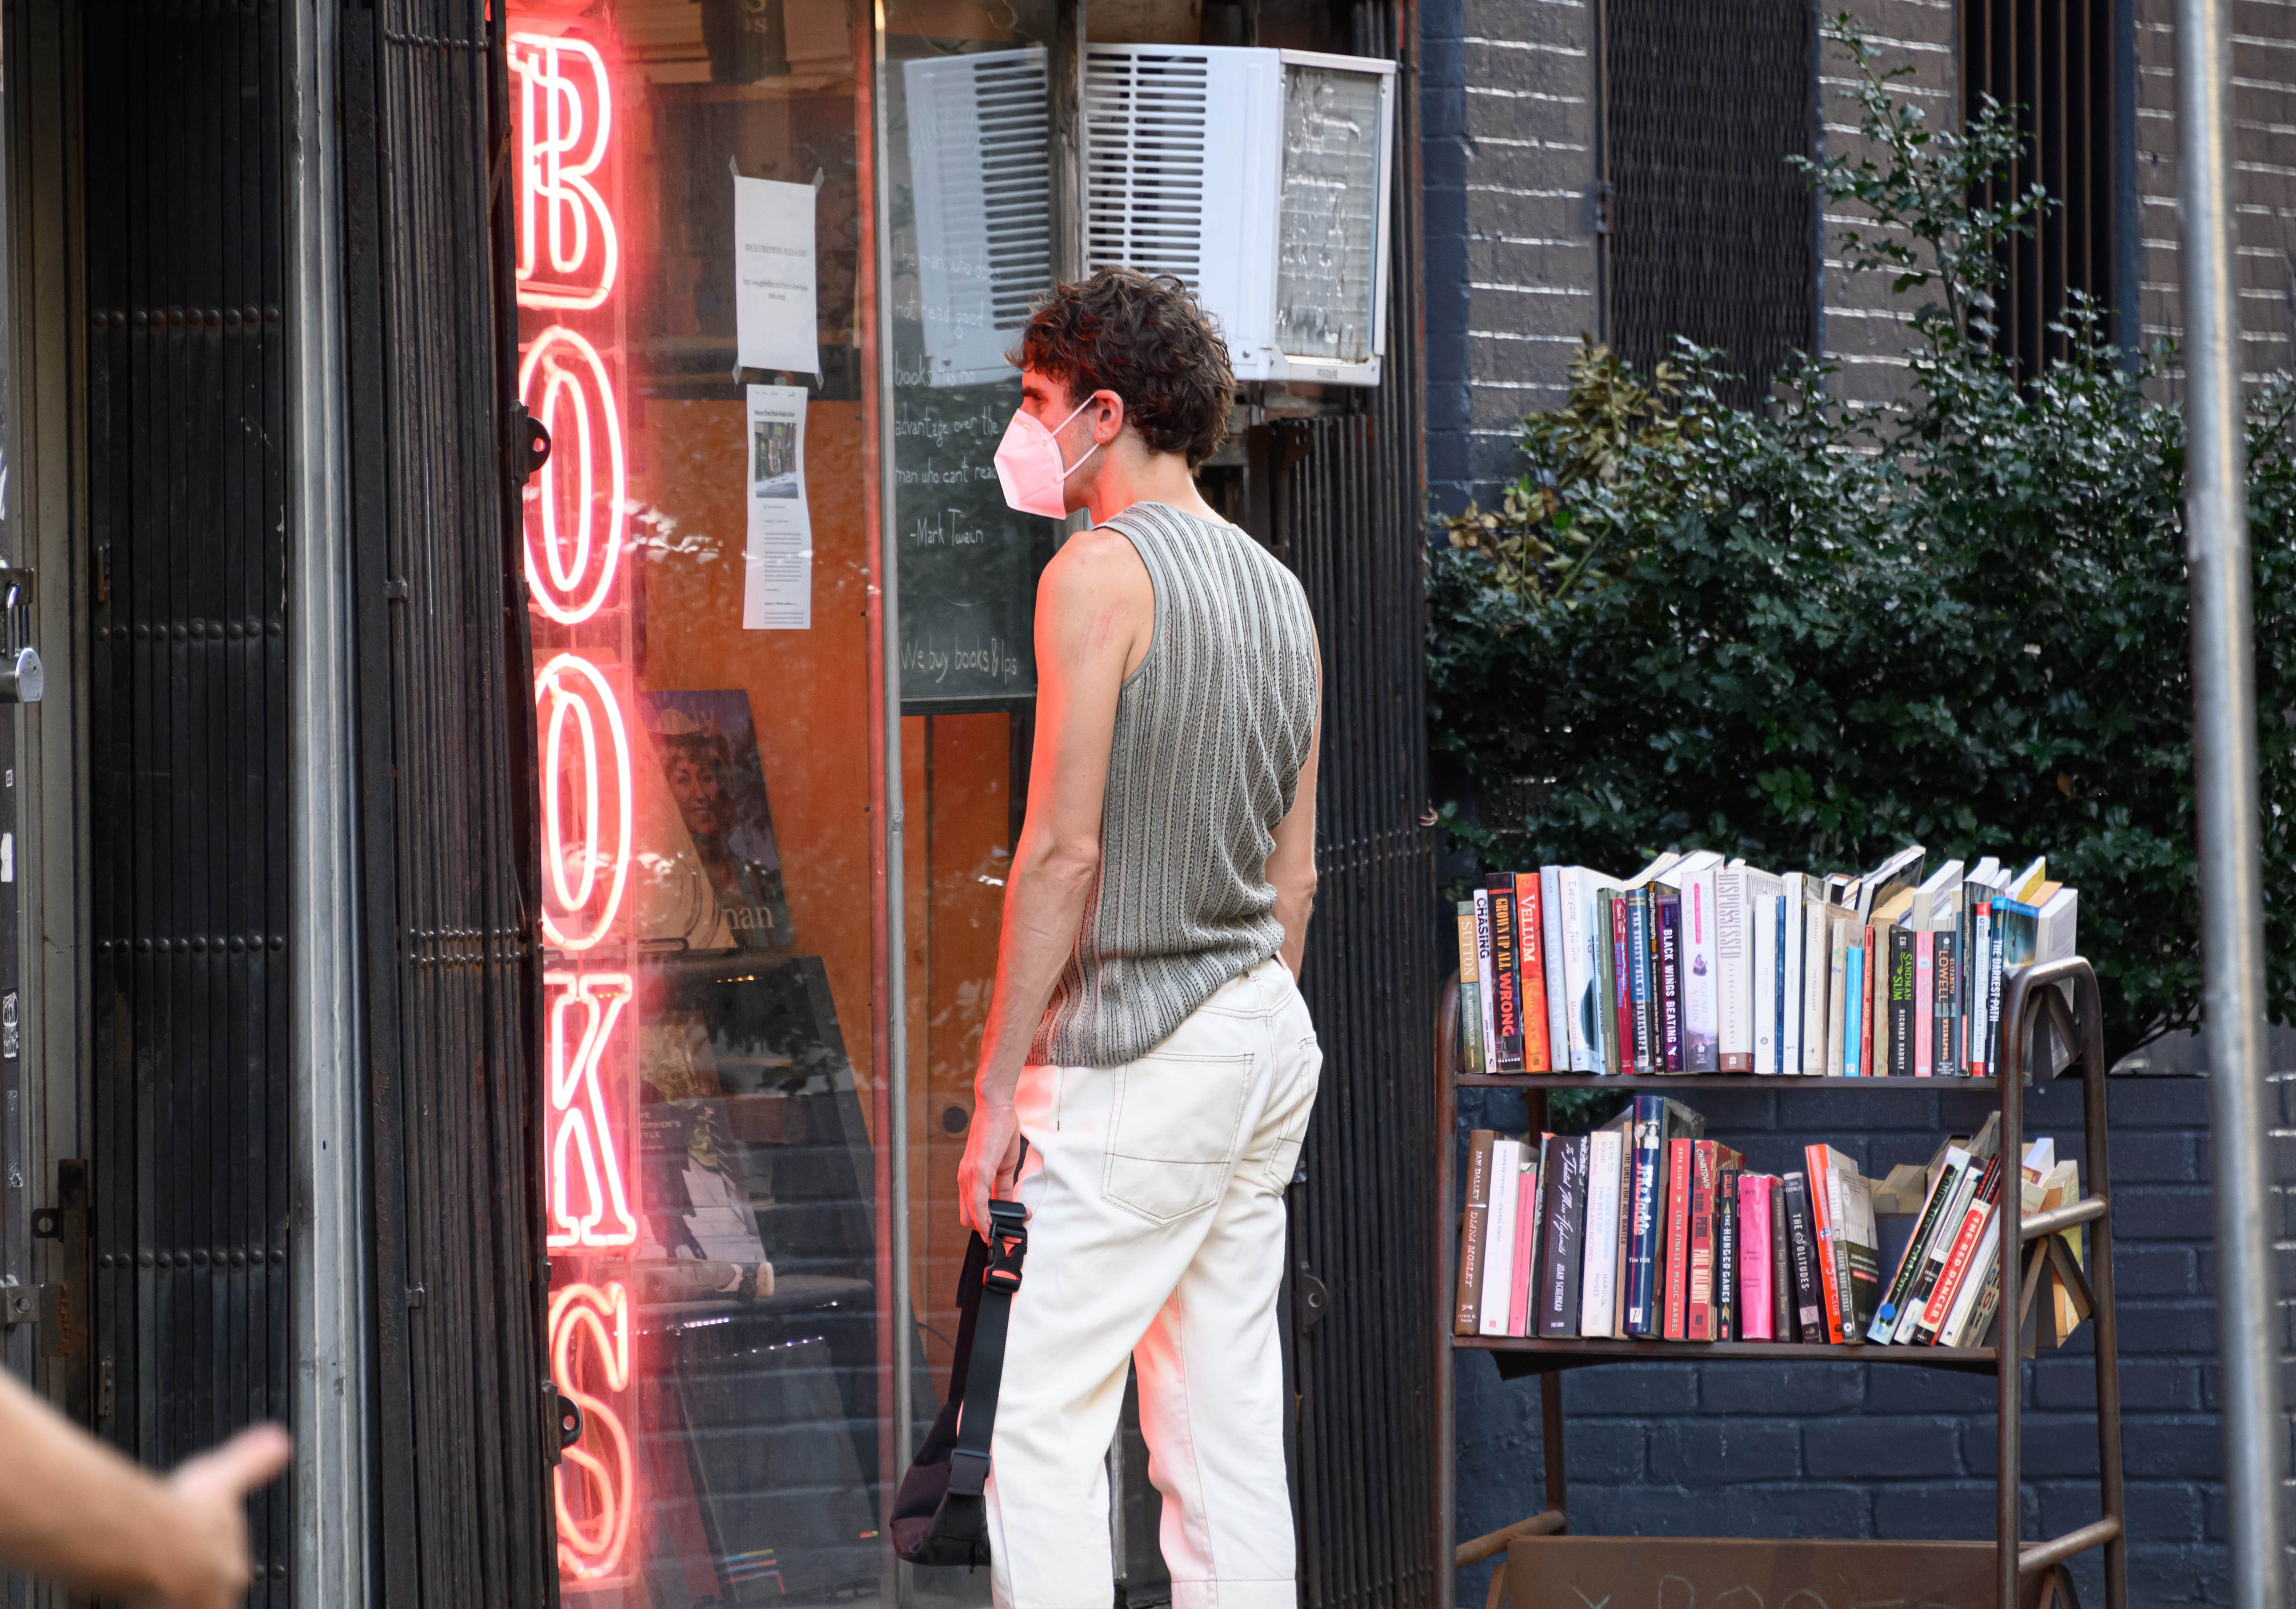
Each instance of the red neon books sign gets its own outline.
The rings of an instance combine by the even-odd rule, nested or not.
[[[627,674],[628,623],[616,594],[627,542],[627,464],[619,377],[621,241],[615,214],[614,86],[605,53],[588,39],[537,31],[538,23],[508,39],[517,132],[516,284],[521,316],[521,401],[551,435],[552,454],[524,499],[524,567],[542,648],[534,691],[541,771],[542,928],[554,960],[545,973],[545,1203],[547,1246],[562,1273],[548,1306],[548,1347],[557,1391],[583,1414],[583,1430],[554,1474],[559,1563],[566,1588],[603,1587],[632,1575],[631,1523],[638,1500],[631,1430],[631,1256],[639,1239],[631,1089],[636,991],[628,966],[628,890],[635,825]]]

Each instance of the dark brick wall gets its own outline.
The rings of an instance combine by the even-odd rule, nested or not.
[[[1565,1376],[1568,1504],[1575,1531],[1589,1534],[1990,1538],[1996,1428],[1992,1380],[1890,1365],[1749,1363],[1604,1367]],[[2109,1098],[2133,1605],[2164,1605],[2227,1602],[2215,1346],[2206,1081],[2190,1077],[2116,1078]],[[1684,1098],[1707,1115],[1710,1131],[1770,1172],[1799,1166],[1801,1144],[1820,1139],[1849,1148],[1875,1177],[1897,1163],[1927,1161],[1942,1132],[1974,1132],[1988,1107],[1974,1094],[1704,1092],[1686,1079]],[[1501,1383],[1487,1353],[1461,1352],[1457,1384],[1459,1539],[1485,1533],[1544,1507],[1538,1382]],[[2096,1517],[2093,1361],[2086,1328],[2069,1345],[2026,1365],[2022,1509],[2026,1537],[2059,1533]],[[2079,1086],[2070,1082],[2040,1089],[2028,1105],[2028,1134],[2054,1136],[2061,1155],[2082,1156]],[[2279,1075],[2274,1165],[2283,1185],[2296,1178],[2296,1074]],[[1525,1103],[1512,1092],[1463,1091],[1463,1124],[1521,1128]],[[2285,1188],[2274,1214],[2284,1271],[2296,1242]],[[1488,1566],[1460,1573],[1459,1603],[1480,1605],[1488,1580]],[[2296,1313],[2284,1270],[2284,1362],[2296,1359]],[[2086,1602],[2102,1602],[2101,1568],[2092,1554],[2079,1580]]]

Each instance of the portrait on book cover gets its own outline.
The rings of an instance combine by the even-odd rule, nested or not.
[[[746,690],[735,690],[640,691],[644,728],[668,793],[734,946],[750,949],[789,949],[793,939],[754,723]]]

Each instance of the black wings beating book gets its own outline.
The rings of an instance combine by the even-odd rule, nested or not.
[[[1570,1338],[1578,1335],[1584,1235],[1587,1217],[1588,1136],[1556,1137],[1548,1149],[1554,1164],[1542,1181],[1545,1230],[1539,1248],[1538,1332],[1542,1338]]]
[[[1680,896],[1677,890],[1662,885],[1652,885],[1652,914],[1657,992],[1657,1070],[1663,1073],[1683,1072],[1682,992],[1680,945]]]

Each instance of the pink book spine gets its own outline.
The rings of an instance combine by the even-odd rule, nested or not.
[[[1772,1244],[1770,1217],[1772,1204],[1767,1176],[1742,1173],[1738,1177],[1740,1276],[1740,1338],[1748,1341],[1773,1340],[1771,1271]]]
[[[1521,1189],[1511,1282],[1507,1335],[1519,1338],[1527,1336],[1529,1330],[1530,1291],[1538,1235],[1539,1190],[1536,1187],[1540,1176],[1537,1169],[1523,1173],[1524,1187]]]
[[[1933,1055],[1933,1016],[1936,995],[1934,933],[1924,930],[1915,934],[1915,990],[1912,1011],[1914,1039],[1912,1072],[1917,1076],[1931,1076]]]

